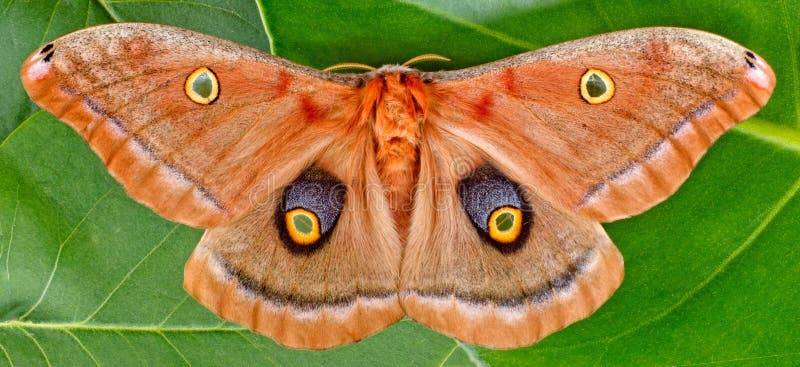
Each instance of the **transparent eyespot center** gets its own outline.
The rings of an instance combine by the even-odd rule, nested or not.
[[[192,90],[203,98],[208,98],[211,94],[213,90],[213,83],[208,73],[202,73],[196,77],[192,84]]]
[[[590,104],[598,104],[603,103],[611,99],[615,92],[615,84],[608,74],[598,69],[590,69],[581,77],[580,84],[581,97]]]
[[[298,214],[293,217],[293,223],[297,231],[303,234],[307,235],[311,233],[313,229],[313,220],[308,216],[304,214]]]
[[[489,236],[494,240],[501,243],[508,244],[517,240],[522,230],[522,212],[519,208],[511,207],[500,207],[502,208],[495,209],[490,216],[488,230],[489,228]]]
[[[311,245],[319,240],[321,236],[319,220],[316,214],[303,208],[296,208],[286,213],[285,216],[286,229],[289,236],[294,243],[302,246]]]
[[[212,103],[218,98],[219,90],[218,80],[215,73],[210,69],[206,67],[202,67],[197,69],[188,76],[185,85],[185,93],[193,102],[206,105]]]
[[[495,220],[496,226],[498,230],[503,232],[507,231],[513,227],[514,221],[514,216],[510,213],[504,212],[497,216]]]

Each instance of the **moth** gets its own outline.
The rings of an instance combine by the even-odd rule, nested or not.
[[[591,314],[611,296],[623,280],[623,258],[600,224],[641,213],[674,193],[712,143],[731,126],[751,116],[767,103],[775,84],[774,72],[759,55],[727,39],[700,31],[675,28],[647,28],[622,31],[564,43],[463,70],[423,72],[404,65],[388,65],[359,74],[339,74],[320,71],[214,37],[161,25],[124,23],[93,27],[68,34],[36,50],[24,63],[20,78],[34,102],[77,130],[130,195],[168,220],[207,229],[185,267],[184,289],[218,315],[293,348],[326,349],[364,339],[407,316],[428,327],[462,341],[493,348],[523,347]]]

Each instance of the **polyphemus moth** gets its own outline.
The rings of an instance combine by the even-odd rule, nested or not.
[[[389,65],[361,74],[338,74],[320,71],[220,39],[172,27],[147,24],[112,24],[76,31],[43,46],[25,60],[20,77],[31,99],[80,133],[130,195],[169,220],[207,229],[185,268],[184,288],[213,312],[293,348],[324,349],[358,341],[407,316],[435,330],[466,342],[494,348],[524,347],[592,313],[611,296],[623,280],[623,258],[599,224],[641,213],[674,193],[715,139],[766,104],[776,83],[773,71],[760,56],[727,39],[701,31],[673,28],[632,29],[568,42],[463,70],[423,72],[404,65]]]

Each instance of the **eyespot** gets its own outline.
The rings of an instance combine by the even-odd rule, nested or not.
[[[185,83],[185,94],[194,102],[206,105],[212,103],[218,98],[219,90],[218,80],[214,72],[210,69],[206,67],[202,67],[197,69],[188,76]]]
[[[308,210],[301,208],[297,208],[286,212],[285,217],[286,229],[289,236],[295,244],[303,246],[311,245],[318,241],[321,237],[319,219],[316,214]]]
[[[291,183],[284,188],[282,201],[277,209],[275,223],[280,237],[286,249],[295,253],[310,253],[324,245],[331,234],[343,209],[346,196],[346,188],[339,180],[321,169],[312,166]]]
[[[486,244],[492,246],[504,254],[512,253],[520,249],[527,241],[529,231],[533,223],[533,211],[523,195],[520,187],[490,165],[484,165],[474,170],[459,182],[458,193],[463,208],[475,228]]]
[[[506,244],[512,243],[517,240],[521,232],[523,219],[523,214],[520,209],[513,207],[505,206],[494,210],[490,216],[488,226],[489,231],[489,236],[494,240],[501,243]]]
[[[590,69],[581,77],[580,84],[580,90],[582,98],[591,104],[599,104],[607,101],[611,99],[615,92],[615,84],[608,74],[598,69]]]

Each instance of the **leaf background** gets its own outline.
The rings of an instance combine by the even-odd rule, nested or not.
[[[0,114],[0,366],[83,365],[315,365],[524,366],[531,365],[780,366],[798,365],[800,300],[800,197],[800,67],[798,61],[800,4],[792,0],[773,2],[751,1],[479,1],[180,1],[174,0],[86,1],[7,0],[0,4],[0,79],[5,91]],[[562,41],[619,29],[657,25],[685,26],[715,32],[748,46],[769,61],[779,78],[775,92],[766,109],[722,137],[675,196],[641,216],[604,225],[626,258],[626,278],[621,288],[596,314],[528,348],[497,351],[464,345],[407,320],[359,343],[325,352],[290,351],[265,338],[220,320],[197,304],[181,288],[183,265],[202,232],[166,221],[129,199],[73,130],[36,108],[23,91],[17,74],[24,58],[48,40],[86,26],[114,21],[145,21],[175,25],[237,41],[315,68],[348,61],[377,65],[401,62],[419,54],[433,52],[453,58],[452,64],[421,64],[429,69],[467,67]]]

